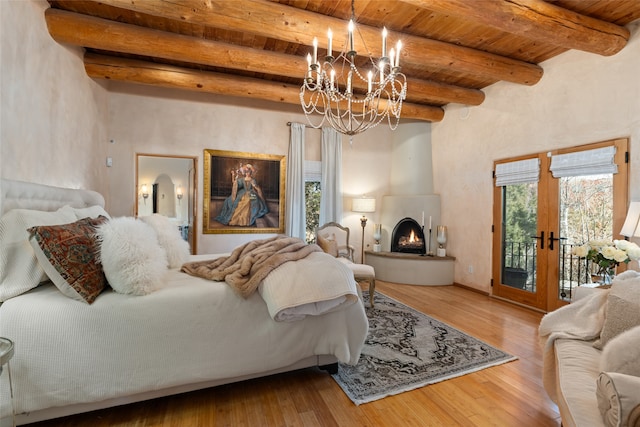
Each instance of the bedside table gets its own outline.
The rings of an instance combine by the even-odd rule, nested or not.
[[[2,374],[3,367],[6,365],[8,374],[10,395],[12,411],[12,421],[14,427],[15,425],[15,412],[14,407],[12,386],[10,365],[10,361],[14,353],[14,345],[12,341],[6,338],[0,337],[0,374]]]

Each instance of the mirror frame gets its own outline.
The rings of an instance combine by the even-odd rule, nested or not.
[[[198,211],[198,162],[199,158],[194,156],[163,154],[135,153],[135,176],[134,199],[134,215],[137,219],[139,213],[138,208],[138,201],[140,188],[139,175],[139,157],[149,157],[183,159],[191,160],[193,163],[193,173],[191,194],[184,193],[188,202],[192,203],[192,223],[189,228],[191,252],[193,254],[197,254],[198,228]]]

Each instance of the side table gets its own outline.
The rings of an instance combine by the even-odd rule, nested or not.
[[[15,411],[13,399],[12,381],[11,378],[10,361],[14,353],[14,343],[10,340],[6,338],[0,337],[0,374],[2,374],[3,367],[6,365],[7,369],[9,384],[10,397],[11,401],[12,413],[12,425],[15,427]]]

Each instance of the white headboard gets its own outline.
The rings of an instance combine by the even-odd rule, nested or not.
[[[82,208],[97,205],[104,207],[105,203],[103,196],[98,192],[87,190],[65,188],[5,179],[1,179],[0,184],[0,215],[8,211],[16,208],[49,211],[54,211],[61,207],[68,205],[77,208]]]

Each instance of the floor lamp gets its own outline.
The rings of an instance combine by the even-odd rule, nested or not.
[[[371,197],[366,197],[365,196],[358,198],[354,198],[352,201],[352,211],[354,212],[363,213],[363,214],[360,220],[362,228],[361,253],[361,263],[364,264],[364,235],[367,219],[364,213],[373,213],[375,210],[376,199]]]

